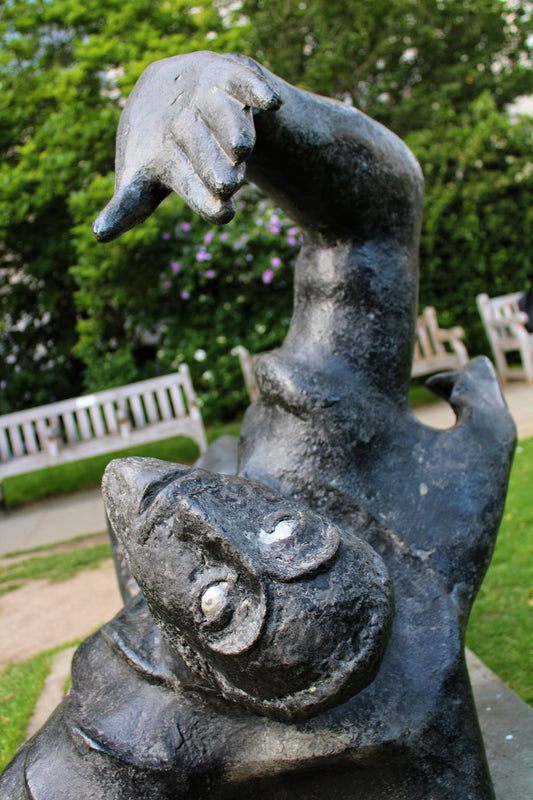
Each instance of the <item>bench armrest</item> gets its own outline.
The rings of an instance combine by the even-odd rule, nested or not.
[[[444,342],[454,340],[460,340],[464,338],[465,332],[463,328],[459,326],[456,326],[450,329],[438,329],[438,337],[441,342]]]

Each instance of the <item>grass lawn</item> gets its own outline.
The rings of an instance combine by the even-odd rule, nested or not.
[[[527,702],[533,706],[533,437],[520,443],[515,456],[504,515],[491,564],[473,608],[467,634],[467,645],[506,683]]]
[[[27,727],[37,700],[41,692],[55,654],[61,647],[38,654],[29,660],[16,664],[9,664],[0,674],[0,770],[1,772],[24,740]]]
[[[0,596],[9,591],[13,591],[28,581],[36,579],[47,579],[51,582],[63,581],[73,577],[82,569],[97,568],[102,562],[111,557],[111,549],[109,541],[98,541],[92,544],[91,540],[103,538],[97,535],[92,537],[85,537],[90,543],[83,546],[77,545],[77,540],[57,546],[52,545],[34,549],[28,557],[22,557],[16,552],[0,558]]]

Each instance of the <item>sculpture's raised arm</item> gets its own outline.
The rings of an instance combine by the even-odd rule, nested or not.
[[[247,162],[249,177],[277,200],[300,225],[331,237],[362,241],[377,234],[410,238],[420,219],[422,181],[419,167],[407,147],[392,133],[362,113],[339,102],[300,91],[245,57],[202,52],[165,59],[147,67],[126,103],[117,134],[116,186],[114,198],[95,223],[94,232],[101,241],[112,239],[148,216],[171,190],[176,191],[199,214],[215,223],[226,223],[234,214],[232,196],[244,180]]]
[[[268,72],[264,72],[282,100],[280,108],[273,114],[258,114],[256,120],[257,142],[248,162],[248,176],[269,194],[306,230],[322,234],[329,240],[347,240],[360,245],[376,237],[394,239],[411,246],[414,236],[417,249],[423,197],[423,182],[419,165],[407,146],[390,131],[358,110],[335,100],[319,96],[297,89]]]
[[[234,214],[233,196],[247,174],[302,226],[306,234],[295,276],[295,307],[289,340],[301,351],[323,346],[366,373],[366,379],[397,400],[407,394],[413,348],[418,279],[418,246],[424,187],[419,166],[406,145],[391,132],[353,107],[297,89],[245,57],[199,52],[158,61],[145,70],[125,105],[117,135],[115,196],[93,224],[94,233],[102,241],[111,240],[147,217],[172,189],[182,196],[192,209],[214,223],[228,222]]]
[[[233,196],[247,176],[271,196],[305,230],[304,243],[295,268],[294,311],[287,337],[279,350],[260,359],[255,369],[261,397],[248,411],[241,431],[239,472],[321,507],[337,504],[336,492],[364,506],[418,549],[429,552],[450,592],[460,583],[469,602],[487,564],[498,521],[490,493],[468,483],[496,458],[504,492],[515,431],[489,365],[470,366],[465,381],[459,374],[441,384],[441,393],[456,398],[461,422],[448,436],[421,427],[412,416],[408,403],[418,299],[418,249],[424,188],[419,166],[407,146],[390,131],[352,107],[295,88],[248,58],[202,52],[164,59],[146,68],[126,104],[117,135],[116,184],[114,197],[95,222],[96,237],[108,241],[147,217],[170,191],[176,190],[196,212],[215,223],[229,222],[234,212]],[[469,519],[486,513],[491,520],[473,532]],[[486,444],[482,457],[477,456],[480,431]],[[444,489],[443,499],[436,505],[432,499]]]

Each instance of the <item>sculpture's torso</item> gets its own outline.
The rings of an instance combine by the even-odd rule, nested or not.
[[[348,800],[372,796],[390,800],[452,800],[491,797],[473,757],[463,769],[469,774],[457,774],[457,741],[443,741],[442,732],[452,725],[462,726],[461,749],[469,741],[474,753],[478,735],[476,726],[465,729],[471,698],[463,660],[455,606],[422,560],[392,535],[372,543],[385,558],[395,584],[398,601],[391,640],[377,678],[367,689],[341,706],[303,723],[289,725],[245,712],[224,701],[176,686],[162,660],[160,637],[141,597],[81,646],[73,667],[73,689],[53,719],[57,752],[36,741],[28,756],[23,775],[34,800],[79,797],[124,800],[135,785],[136,797],[166,800],[249,797],[276,800],[295,796],[307,800],[342,797]],[[62,796],[51,790],[46,778],[52,769],[69,776],[70,791]],[[450,685],[454,687],[453,704],[445,700]],[[435,763],[440,770],[440,780],[434,780]],[[468,782],[470,794],[458,789]]]

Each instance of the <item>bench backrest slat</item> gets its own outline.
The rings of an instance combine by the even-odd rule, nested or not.
[[[149,423],[155,423],[160,421],[161,417],[160,417],[158,409],[153,392],[144,392],[141,396],[144,407]]]
[[[169,420],[173,418],[172,408],[170,402],[167,390],[165,389],[158,389],[156,392],[157,399],[162,417],[165,420]]]
[[[41,418],[35,420],[35,426],[37,434],[40,447],[40,450],[45,451],[47,448],[48,440],[49,436],[48,431],[48,425],[45,419]]]
[[[11,425],[8,429],[11,446],[14,455],[19,457],[24,455],[25,451],[23,441],[21,435],[20,428],[15,425]]]
[[[9,460],[11,456],[11,453],[6,430],[4,429],[0,429],[0,460],[4,462]]]
[[[441,338],[442,334],[442,331],[439,327],[436,310],[433,306],[427,306],[424,310],[423,317],[428,327],[429,336],[433,347],[433,352],[439,355],[445,355],[447,351]]]
[[[416,341],[414,359],[416,361],[420,361],[424,359],[431,359],[437,356],[446,356],[448,352],[445,347],[441,338],[444,332],[439,326],[436,312],[433,306],[427,306],[424,310],[423,314],[417,318]]]
[[[117,418],[117,413],[116,406],[110,401],[106,401],[108,402],[104,402],[102,406],[104,414],[106,424],[109,434],[119,434],[119,426]]]
[[[422,358],[430,358],[434,354],[434,350],[432,346],[432,342],[429,335],[428,331],[426,327],[421,327],[419,324],[417,327],[417,338],[419,345]]]
[[[136,429],[137,428],[141,428],[146,426],[146,419],[143,407],[140,396],[138,394],[134,394],[129,398],[131,410]]]
[[[90,441],[93,437],[90,422],[89,416],[86,408],[78,408],[75,413],[81,435],[81,438],[85,441]]]
[[[88,409],[94,433],[97,438],[101,438],[105,437],[107,433],[102,412],[101,406],[95,404]]]
[[[25,448],[26,452],[33,454],[38,452],[39,448],[35,433],[34,425],[30,422],[27,422],[22,425],[22,429]]]
[[[64,412],[61,416],[63,423],[66,437],[68,444],[76,444],[79,440],[78,429],[76,423],[75,417],[73,412]]]
[[[196,396],[192,384],[188,367],[186,364],[181,364],[179,367],[180,383],[186,402],[189,407],[192,405],[196,406]]]
[[[184,399],[179,386],[173,386],[169,388],[169,393],[171,398],[175,413],[178,416],[185,414],[185,406]]]

